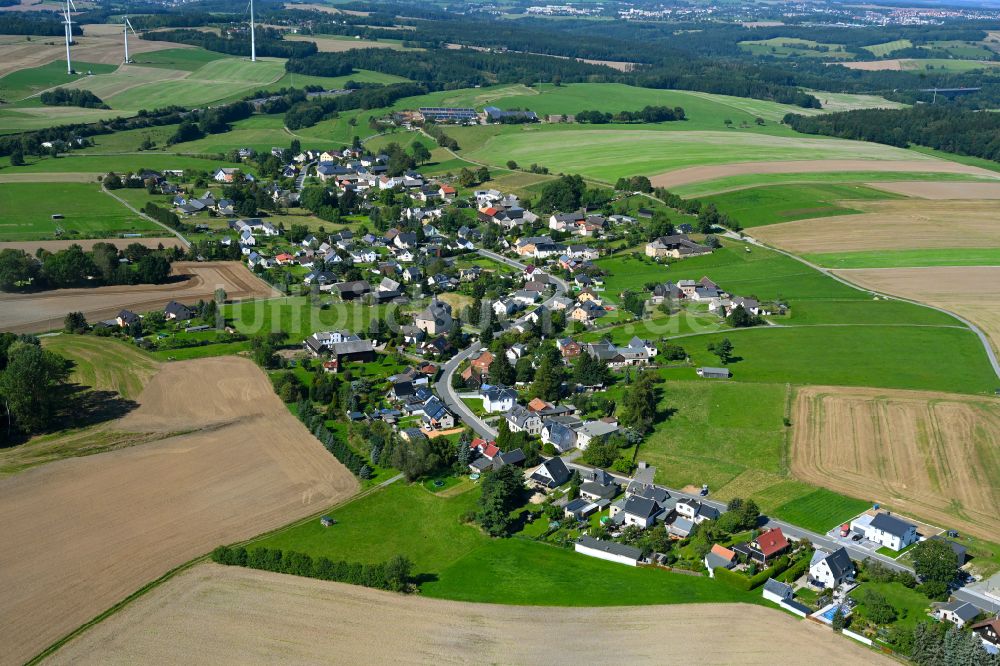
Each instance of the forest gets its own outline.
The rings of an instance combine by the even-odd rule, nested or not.
[[[875,142],[901,147],[906,147],[912,144],[925,146],[948,152],[988,159],[1000,162],[1000,114],[976,112],[943,106],[920,105],[904,109],[876,109],[856,110],[810,117],[793,114],[785,115],[784,122],[799,132]]]
[[[223,37],[212,33],[189,29],[175,29],[143,33],[143,38],[148,40],[173,42],[201,47],[207,50],[238,56],[250,56],[250,44],[248,39]],[[256,31],[256,55],[262,57],[301,58],[317,53],[317,48],[314,42],[291,42],[282,40],[279,33],[273,29],[258,27]]]
[[[110,108],[102,100],[89,90],[75,89],[70,90],[62,88],[56,88],[53,90],[43,92],[40,96],[40,100],[44,105],[55,106],[75,106],[85,108],[106,109]]]

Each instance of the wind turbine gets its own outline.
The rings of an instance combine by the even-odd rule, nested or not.
[[[71,7],[74,12],[76,9],[73,0],[66,0],[64,19],[66,43],[67,71],[71,76],[73,72],[71,61],[71,54],[72,28]]]
[[[127,64],[130,62],[128,47],[128,31],[131,29],[134,35],[138,36],[126,15],[124,18],[124,26],[123,30],[124,34],[124,63]]]
[[[251,51],[251,61],[254,62],[256,61],[255,43],[255,28],[254,23],[253,0],[250,0],[249,4],[250,18]]]

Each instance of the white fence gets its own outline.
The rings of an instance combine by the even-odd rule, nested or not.
[[[865,637],[845,629],[841,631],[844,635],[849,637],[857,641],[869,646],[873,646],[873,641]]]

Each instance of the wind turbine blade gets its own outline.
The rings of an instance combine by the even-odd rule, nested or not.
[[[73,11],[77,11],[77,9],[73,0],[68,0],[68,5],[72,6]]]

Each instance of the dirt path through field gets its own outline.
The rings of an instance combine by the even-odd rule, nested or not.
[[[1000,440],[1000,399],[939,393],[840,387],[810,387],[799,389],[795,398],[791,470],[801,480],[845,494],[885,504],[897,511],[911,513],[938,525],[992,539],[1000,532],[1000,517],[995,509],[1000,501],[1000,452],[995,443]]]
[[[989,337],[995,351],[1000,355],[1000,266],[948,267],[936,267],[838,270],[833,272],[856,284],[872,290],[933,305],[955,313],[975,323]]]
[[[113,452],[49,463],[0,480],[0,521],[4,535],[0,542],[0,645],[4,645],[0,663],[21,663],[156,577],[220,544],[242,540],[320,510],[356,492],[356,479],[297,421],[275,395],[265,374],[249,361],[235,356],[165,364],[140,396],[140,407],[113,426],[117,430],[190,432]]]
[[[985,169],[932,158],[900,160],[811,160],[737,163],[711,166],[698,166],[674,170],[651,177],[653,187],[673,188],[693,183],[749,174],[779,174],[818,173],[848,171],[886,172],[951,173],[968,174],[1000,179],[1000,174]]]
[[[792,656],[795,664],[880,664],[893,662],[817,625],[763,607],[733,604],[598,608],[551,608],[504,606],[445,601],[381,592],[354,586],[206,563],[186,572],[94,628],[52,655],[53,664],[199,663],[224,664],[275,663],[540,664],[622,663],[773,664],[775,652]]]
[[[61,328],[63,319],[69,311],[82,311],[90,322],[113,318],[124,308],[140,313],[161,308],[172,300],[193,304],[199,300],[212,298],[215,290],[220,287],[225,290],[229,299],[268,298],[280,295],[275,290],[251,273],[242,262],[174,262],[172,272],[176,276],[189,276],[182,281],[158,285],[130,285],[75,289],[61,289],[28,294],[0,293],[0,330],[29,333]]]

